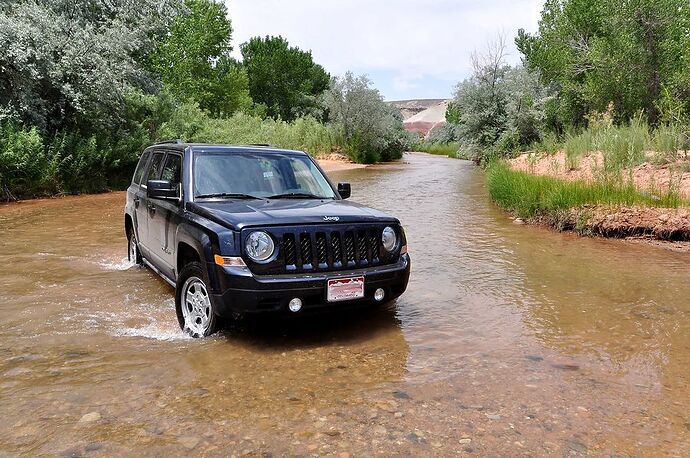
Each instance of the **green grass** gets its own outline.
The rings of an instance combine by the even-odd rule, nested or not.
[[[632,168],[650,159],[653,163],[660,164],[674,162],[678,157],[679,151],[684,149],[688,128],[662,125],[652,130],[641,118],[635,118],[626,125],[598,127],[588,129],[576,134],[567,134],[563,144],[563,148],[567,156],[568,166],[572,169],[576,168],[580,158],[592,152],[601,152],[603,156],[603,166],[601,171],[607,175],[618,175],[622,170]],[[647,157],[645,152],[655,152],[652,158]]]
[[[614,181],[605,181],[593,183],[577,182],[567,182],[549,177],[539,176],[511,170],[504,162],[496,162],[489,166],[487,180],[489,193],[492,199],[501,206],[516,213],[519,217],[526,218],[567,210],[589,204],[628,205],[639,205],[653,207],[668,207],[672,208],[688,205],[675,194],[671,192],[656,196],[639,192],[630,185]]]
[[[604,160],[604,172],[609,173],[618,174],[624,169],[631,168],[647,160],[644,153],[646,147],[649,143],[649,130],[647,124],[640,119],[633,119],[629,125],[613,127],[601,131],[595,138],[595,148],[603,152]]]
[[[592,130],[586,130],[578,135],[567,134],[564,144],[564,150],[567,157],[568,165],[571,170],[576,168],[578,159],[592,151],[593,147],[593,138],[594,134]]]
[[[448,143],[433,143],[423,142],[418,144],[413,147],[414,150],[431,154],[438,155],[448,156],[454,158],[459,158],[459,153],[460,147],[459,143],[454,142]]]
[[[530,149],[538,152],[542,152],[551,155],[556,154],[560,150],[562,145],[557,135],[550,132],[545,135],[542,139],[534,144]]]

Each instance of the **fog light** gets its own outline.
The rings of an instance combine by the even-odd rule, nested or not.
[[[289,310],[292,312],[298,312],[301,310],[302,306],[302,300],[298,298],[293,298],[289,303]]]
[[[385,293],[384,289],[380,288],[379,288],[375,290],[374,298],[375,300],[380,302],[381,301],[384,299]]]

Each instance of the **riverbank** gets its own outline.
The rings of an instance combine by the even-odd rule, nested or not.
[[[614,175],[603,172],[603,156],[599,153],[587,155],[573,164],[562,151],[555,154],[524,154],[508,161],[492,165],[488,171],[488,189],[493,200],[511,213],[515,221],[545,225],[560,231],[574,231],[581,235],[617,238],[649,242],[676,250],[690,251],[690,174],[688,165],[680,159],[672,163],[656,164],[648,161]]]
[[[601,152],[591,153],[576,159],[569,158],[564,151],[559,151],[553,154],[541,153],[525,153],[507,161],[511,168],[520,171],[542,176],[548,176],[568,181],[583,181],[591,183],[612,177],[605,175],[605,167],[606,159]],[[646,160],[633,168],[620,170],[617,176],[632,183],[641,192],[654,194],[677,193],[681,198],[690,199],[690,158],[681,153],[677,154],[673,161],[660,161],[657,153],[650,151],[645,153]]]
[[[317,156],[316,159],[322,169],[327,173],[349,170],[358,169],[367,167],[367,164],[363,164],[355,163],[346,156],[341,154],[333,153],[328,155]]]

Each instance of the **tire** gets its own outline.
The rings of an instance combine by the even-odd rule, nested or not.
[[[218,330],[218,319],[212,297],[209,292],[207,277],[201,263],[193,262],[186,265],[178,276],[175,294],[176,311],[179,325],[183,331],[196,338],[209,336]]]
[[[137,265],[142,265],[143,261],[134,232],[132,228],[127,230],[128,250],[128,260],[133,263]]]

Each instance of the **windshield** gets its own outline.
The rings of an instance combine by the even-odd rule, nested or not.
[[[308,156],[288,154],[254,152],[232,153],[214,153],[196,153],[194,161],[194,197],[199,198],[225,197],[230,198],[304,198],[335,199],[335,193],[324,176]]]

